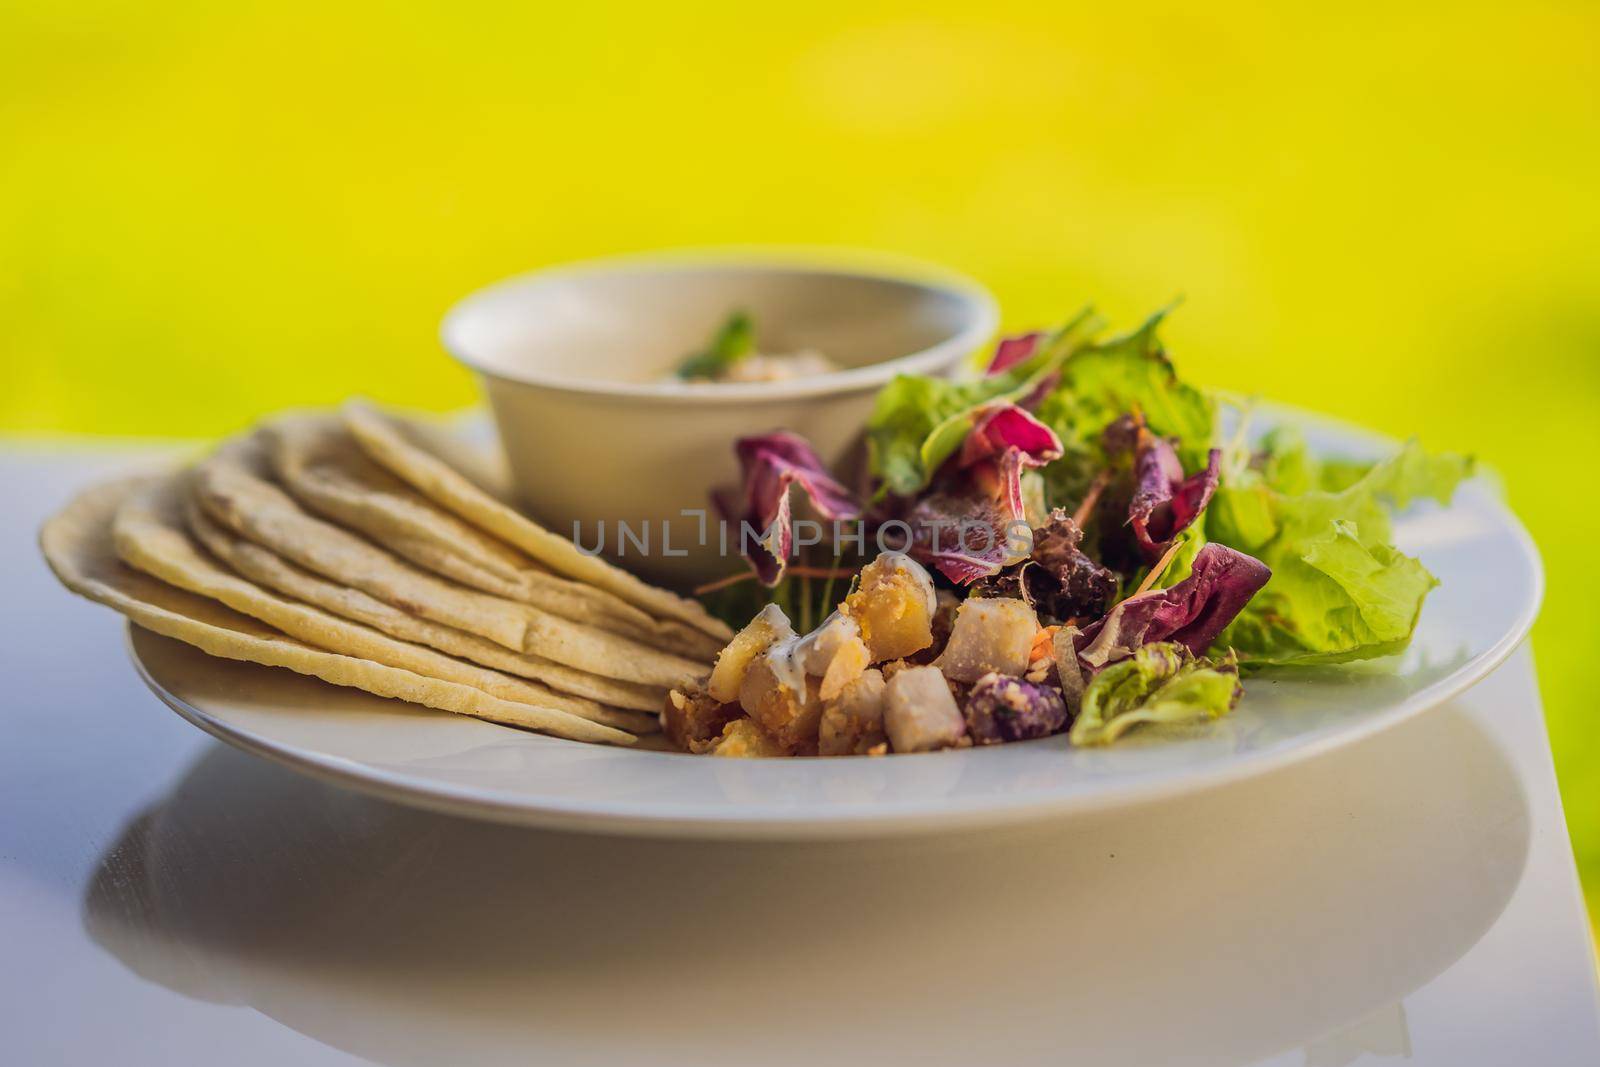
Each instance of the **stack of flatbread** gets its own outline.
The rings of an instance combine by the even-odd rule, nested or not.
[[[212,655],[288,668],[334,684],[567,738],[625,744],[657,728],[656,713],[668,688],[702,673],[732,633],[695,602],[654,587],[534,523],[510,506],[486,461],[438,428],[351,402],[339,412],[287,416],[224,444],[199,464],[166,476],[118,481],[85,491],[45,525],[40,542],[53,571],[70,589],[118,610],[143,627],[194,645]]]

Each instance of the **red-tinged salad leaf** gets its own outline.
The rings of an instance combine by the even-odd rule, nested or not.
[[[1083,692],[1081,707],[1068,736],[1073,746],[1108,745],[1139,724],[1179,725],[1209,722],[1231,711],[1242,694],[1237,662],[1231,651],[1218,661],[1195,656],[1180,643],[1157,642],[1141,646],[1130,656],[1098,672]]]
[[[922,496],[906,515],[912,538],[909,551],[913,557],[932,566],[959,587],[998,573],[1027,548],[1026,539],[1014,525],[1013,512],[994,484],[985,485],[977,479],[969,479]]]
[[[1061,443],[1055,434],[1030,414],[1014,405],[1002,403],[985,406],[976,412],[973,429],[966,438],[954,466],[980,489],[1000,502],[1011,520],[1025,520],[1026,512],[1021,476],[1024,470],[1042,467],[1061,456]]]
[[[1060,456],[1060,443],[1053,432],[1025,411],[1011,404],[997,403],[973,410],[973,427],[964,438],[959,455],[943,471],[933,493],[924,496],[911,510],[912,555],[934,566],[957,584],[968,584],[981,577],[993,575],[1026,553],[1027,539],[1016,536],[1027,520],[1022,478],[1023,470],[1041,467]]]
[[[1214,542],[1202,547],[1192,561],[1189,577],[1168,588],[1153,590],[1122,600],[1104,618],[1084,629],[1078,656],[1089,669],[1098,669],[1133,654],[1139,647],[1154,642],[1180,643],[1195,655],[1202,655],[1272,575],[1268,567],[1259,560]]]
[[[1062,442],[1052,430],[1034,416],[1017,405],[1005,402],[997,402],[972,410],[972,427],[964,438],[957,463],[965,469],[1013,448],[1021,452],[1030,466],[1042,466],[1062,455]]]
[[[971,407],[948,419],[935,428],[923,444],[920,455],[920,466],[936,475],[952,456],[957,456],[957,466],[965,468],[1012,447],[1018,448],[1039,462],[1030,462],[1028,466],[1039,466],[1061,456],[1061,444],[1054,432],[1017,404],[1004,400],[995,400]]]
[[[1042,331],[1035,331],[1002,339],[998,344],[985,373],[989,376],[997,375],[1032,357],[1047,335]]]
[[[1143,432],[1135,465],[1135,488],[1129,507],[1129,524],[1146,562],[1153,564],[1164,554],[1178,534],[1190,526],[1206,507],[1219,484],[1221,449],[1209,449],[1205,468],[1187,477],[1175,449],[1169,440]]]
[[[781,579],[793,546],[790,498],[790,485],[799,485],[809,498],[813,509],[825,519],[853,519],[861,516],[861,508],[849,490],[835,479],[805,439],[784,430],[767,434],[742,438],[735,442],[743,479],[740,542],[760,580],[770,587]],[[751,545],[743,527],[759,532],[759,538]]]

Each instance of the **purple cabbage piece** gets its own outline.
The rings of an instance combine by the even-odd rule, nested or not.
[[[969,732],[976,744],[991,744],[1045,737],[1060,731],[1068,723],[1068,710],[1062,693],[1053,687],[991,672],[978,679],[968,695],[964,710]]]
[[[738,537],[760,581],[771,587],[781,579],[792,548],[793,537],[789,488],[796,483],[807,493],[813,509],[824,518],[833,520],[858,518],[862,512],[853,495],[827,471],[826,467],[806,440],[798,435],[784,430],[740,439],[735,443],[743,478],[743,500],[736,517],[762,535],[755,544],[747,544],[742,526]],[[731,505],[724,496],[719,502],[726,515]]]
[[[1216,638],[1271,576],[1271,570],[1259,560],[1214,542],[1201,547],[1193,562],[1190,576],[1170,588],[1150,591],[1120,602],[1109,614],[1084,630],[1078,646],[1079,659],[1093,671],[1130,655],[1141,646],[1154,642],[1173,642],[1184,645],[1196,656],[1204,655]]]

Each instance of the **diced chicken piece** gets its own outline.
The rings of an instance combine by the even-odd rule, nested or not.
[[[692,752],[702,751],[719,737],[727,723],[741,715],[739,704],[719,702],[697,685],[686,685],[669,691],[660,715],[663,731],[668,740],[681,749]]]
[[[728,723],[724,729],[721,736],[708,750],[713,756],[741,758],[766,758],[783,756],[789,754],[779,742],[752,720],[741,717]]]
[[[775,738],[782,747],[794,754],[802,754],[815,751],[822,708],[818,681],[806,675],[785,659],[793,655],[793,648],[780,646],[756,658],[745,673],[738,699],[745,712]]]
[[[728,703],[738,700],[742,681],[751,662],[776,642],[794,637],[794,632],[789,620],[776,604],[769,604],[746,625],[720,653],[707,684],[708,693],[719,702]]]
[[[937,605],[932,579],[922,567],[903,553],[885,552],[862,570],[858,587],[847,597],[842,611],[857,622],[873,663],[909,656],[929,646],[933,640],[931,625]]]
[[[966,724],[963,715],[942,674],[935,666],[905,668],[897,673],[887,682],[884,715],[884,727],[894,751],[901,753],[924,752],[958,745],[965,740]]]
[[[821,679],[819,692],[822,699],[829,700],[836,696],[868,667],[870,660],[868,649],[861,637],[859,626],[853,617],[836,612],[811,634],[802,640],[802,666],[806,673]]]
[[[886,699],[886,684],[881,671],[869,669],[848,683],[834,699],[825,699],[819,727],[819,756],[866,754],[886,740],[884,729],[884,710]]]
[[[1024,600],[1007,598],[969,598],[960,606],[948,644],[936,664],[951,680],[973,682],[990,672],[1020,677],[1028,671],[1030,648],[1039,626],[1035,611]]]

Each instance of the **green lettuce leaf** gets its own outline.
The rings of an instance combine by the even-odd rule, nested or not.
[[[966,427],[954,421],[970,409],[999,394],[993,387],[1004,384],[992,379],[958,381],[905,375],[895,377],[878,393],[867,431],[871,472],[888,491],[909,496],[925,486],[932,472],[924,457],[932,457],[941,450],[946,457],[964,441]],[[936,432],[948,423],[936,442],[930,443]]]
[[[1229,469],[1206,514],[1208,537],[1256,557],[1272,568],[1273,577],[1218,640],[1233,647],[1247,665],[1341,662],[1396,654],[1408,645],[1427,593],[1438,583],[1422,564],[1393,548],[1391,512],[1424,497],[1447,503],[1460,481],[1472,472],[1470,457],[1426,453],[1414,440],[1386,459],[1370,465],[1316,461],[1296,437],[1268,438],[1265,460],[1251,467]]]
[[[1069,503],[1081,498],[1091,480],[1109,464],[1102,443],[1102,433],[1111,422],[1138,409],[1152,433],[1178,439],[1178,454],[1186,471],[1203,468],[1214,434],[1216,407],[1210,395],[1180,380],[1160,341],[1158,330],[1168,311],[1164,309],[1151,316],[1139,329],[1117,338],[1081,348],[1062,363],[1059,383],[1040,404],[1036,414],[1062,438],[1066,454],[1047,471],[1054,503]]]
[[[1205,531],[1205,513],[1203,512],[1192,524],[1179,533],[1176,539],[1178,547],[1166,566],[1153,582],[1152,587],[1159,589],[1170,588],[1191,576],[1194,559],[1208,541]]]
[[[1265,483],[1280,493],[1294,495],[1317,490],[1337,492],[1348,488],[1371,470],[1375,464],[1334,457],[1317,457],[1311,451],[1299,429],[1292,426],[1281,426],[1271,429],[1253,450],[1260,458],[1260,473]]]
[[[1030,357],[999,374],[973,379],[947,379],[899,375],[879,391],[867,429],[870,471],[886,491],[908,496],[925,487],[939,466],[962,445],[973,424],[973,412],[982,405],[999,401],[1017,401],[1034,391],[1065,360],[1085,344],[1100,322],[1088,307],[1051,333]]]
[[[1187,724],[1211,721],[1230,711],[1241,695],[1237,664],[1231,653],[1221,660],[1193,657],[1184,646],[1173,643],[1152,643],[1139,648],[1132,657],[1108,666],[1096,674],[1083,693],[1081,709],[1070,730],[1069,742],[1076,746],[1111,744],[1130,728],[1143,723]]]

